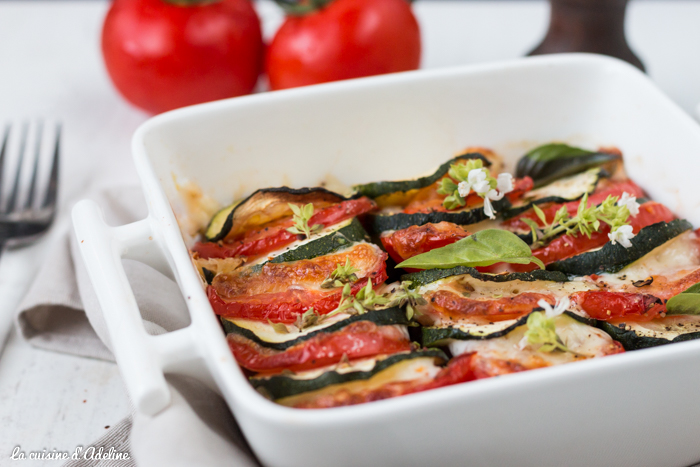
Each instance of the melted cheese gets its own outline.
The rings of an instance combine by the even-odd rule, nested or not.
[[[350,317],[352,315],[345,313],[341,313],[324,320],[320,324],[300,330],[295,326],[291,325],[287,326],[288,333],[277,333],[270,324],[266,322],[244,319],[227,319],[231,322],[240,327],[248,330],[252,332],[263,341],[273,343],[278,343],[290,341],[306,335],[312,332],[329,327],[334,324]]]
[[[527,329],[526,325],[520,326],[503,337],[483,340],[466,340],[454,341],[449,344],[450,350],[455,356],[471,352],[476,352],[484,357],[518,363],[526,368],[557,365],[589,358],[600,357],[610,354],[614,346],[612,338],[601,330],[579,322],[566,315],[560,315],[555,319],[556,331],[562,341],[572,352],[555,351],[551,352],[540,352],[537,345],[526,344],[521,350],[521,344]]]
[[[569,200],[574,200],[594,191],[600,176],[600,169],[596,168],[579,174],[557,180],[541,188],[530,191],[522,198],[526,201],[530,201],[550,197],[557,197]]]
[[[656,248],[638,260],[632,263],[617,273],[613,274],[600,274],[600,281],[604,282],[611,288],[624,290],[630,288],[635,281],[642,281],[652,276],[662,275],[671,280],[685,276],[691,271],[700,267],[700,245],[695,232],[690,231],[682,234]]]
[[[643,337],[659,338],[671,340],[682,335],[696,332],[700,332],[700,316],[692,315],[673,315],[663,318],[658,318],[648,322],[631,322],[622,324],[621,327],[635,332],[638,336]]]

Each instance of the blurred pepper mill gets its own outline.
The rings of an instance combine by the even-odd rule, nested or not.
[[[549,29],[542,43],[532,51],[529,55],[570,52],[584,52],[604,54],[625,60],[644,71],[644,66],[638,57],[631,50],[626,40],[624,28],[625,16],[628,0],[549,0],[551,9]]]

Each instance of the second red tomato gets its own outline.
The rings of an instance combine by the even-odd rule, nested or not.
[[[319,10],[300,16],[288,16],[274,38],[267,51],[266,66],[271,89],[275,90],[366,76],[417,69],[420,63],[421,48],[419,27],[407,0],[334,0]]]

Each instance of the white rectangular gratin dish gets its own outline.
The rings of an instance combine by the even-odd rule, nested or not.
[[[136,409],[152,416],[169,405],[170,396],[163,374],[171,372],[195,376],[221,391],[261,463],[270,466],[547,465],[685,466],[700,459],[700,341],[685,342],[566,365],[467,383],[357,406],[318,410],[289,409],[263,398],[248,383],[229,350],[186,249],[192,238],[177,225],[187,225],[187,210],[175,183],[191,182],[222,204],[262,186],[313,186],[332,175],[345,184],[412,177],[432,169],[468,145],[488,146],[502,154],[512,169],[514,160],[536,144],[558,140],[591,147],[616,145],[623,151],[629,175],[652,196],[695,225],[700,226],[700,127],[668,99],[641,72],[618,60],[592,55],[560,55],[485,65],[398,74],[231,99],[182,109],[151,118],[133,136],[133,154],[151,214],[146,219],[124,227],[106,227],[96,204],[83,200],[72,212],[78,241],[105,316],[116,358]],[[120,261],[123,256],[149,263],[176,280],[190,309],[190,326],[161,336],[147,335]]]

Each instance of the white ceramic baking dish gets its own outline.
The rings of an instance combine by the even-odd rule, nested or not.
[[[685,466],[700,459],[700,341],[682,343],[557,367],[494,378],[353,407],[306,411],[277,406],[254,391],[234,361],[186,249],[191,237],[181,232],[175,219],[186,222],[187,213],[175,183],[192,182],[223,204],[262,186],[313,186],[331,174],[347,184],[412,176],[428,171],[465,146],[482,145],[496,149],[511,163],[533,145],[557,139],[588,146],[616,145],[624,152],[629,174],[654,197],[698,226],[700,222],[700,128],[636,69],[613,59],[589,55],[563,55],[468,67],[406,73],[232,99],[173,111],[149,120],[134,134],[133,153],[151,213],[147,219],[124,227],[106,227],[95,203],[83,202],[74,207],[75,227],[85,262],[103,308],[118,364],[137,410],[153,415],[166,407],[171,399],[162,373],[184,373],[204,380],[222,392],[256,454],[268,466],[395,466],[420,465]],[[119,258],[123,256],[144,261],[171,275],[179,284],[191,312],[191,326],[159,337],[146,334]]]

